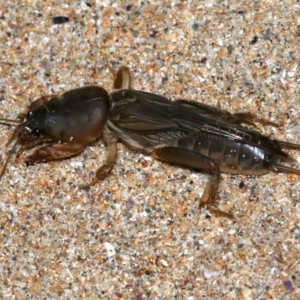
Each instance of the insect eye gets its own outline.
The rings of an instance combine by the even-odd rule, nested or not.
[[[39,129],[35,128],[32,130],[32,134],[37,138],[41,137],[40,136],[40,132]]]
[[[27,120],[28,119],[32,116],[33,112],[34,111],[28,111],[27,115],[26,116]]]

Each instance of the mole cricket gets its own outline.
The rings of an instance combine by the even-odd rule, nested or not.
[[[244,125],[253,125],[257,122],[266,125],[277,125],[256,117],[250,113],[232,113],[207,105],[192,101],[182,100],[173,101],[157,94],[130,89],[131,81],[129,69],[122,66],[114,75],[114,91],[110,94],[103,88],[99,86],[86,86],[68,91],[57,95],[50,95],[39,98],[30,105],[27,113],[23,114],[16,120],[1,118],[0,122],[4,124],[17,124],[15,129],[7,145],[14,141],[1,173],[0,178],[4,175],[5,170],[12,155],[19,157],[24,151],[34,150],[26,159],[27,165],[72,157],[80,153],[90,144],[94,142],[102,136],[107,146],[107,156],[105,162],[96,172],[96,179],[85,186],[91,186],[99,180],[103,180],[113,167],[117,153],[117,142],[120,141],[136,151],[143,152],[165,162],[189,168],[194,168],[209,175],[209,180],[200,199],[200,206],[206,206],[213,212],[229,218],[233,217],[230,213],[222,212],[212,207],[215,203],[215,197],[218,190],[221,172],[234,174],[262,175],[269,172],[286,173],[300,175],[300,170],[283,164],[294,161],[283,149],[300,150],[300,145],[288,142],[274,140]]]

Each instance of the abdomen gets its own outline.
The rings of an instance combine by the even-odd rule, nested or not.
[[[219,137],[207,138],[201,138],[193,136],[192,137],[186,138],[176,141],[176,146],[198,152],[211,159],[218,165],[221,172],[236,174],[247,174],[260,175],[268,173],[272,164],[280,159],[277,155],[259,147],[227,139],[217,138]]]

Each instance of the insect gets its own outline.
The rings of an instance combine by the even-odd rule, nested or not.
[[[29,164],[48,160],[65,158],[78,154],[90,143],[102,135],[107,145],[107,157],[105,162],[97,171],[97,178],[88,185],[89,186],[104,178],[113,167],[117,155],[116,146],[119,140],[136,150],[151,155],[155,158],[166,162],[196,169],[209,174],[209,180],[200,199],[200,206],[207,205],[210,210],[227,217],[233,216],[212,207],[219,185],[220,173],[263,175],[271,171],[275,172],[300,174],[300,169],[296,169],[283,164],[294,160],[281,149],[291,149],[300,150],[300,145],[282,141],[273,140],[258,132],[248,128],[243,125],[253,125],[257,122],[267,125],[274,125],[273,123],[260,119],[249,113],[238,113],[234,114],[200,103],[184,100],[172,101],[160,95],[130,89],[130,73],[126,67],[122,67],[115,75],[114,88],[119,90],[113,92],[109,95],[102,87],[90,86],[69,91],[56,96],[45,96],[32,103],[24,121],[17,126],[9,142],[16,139],[3,168],[2,175],[12,154],[20,155],[24,151],[40,146],[26,159]],[[7,122],[15,120],[2,119],[3,123]]]

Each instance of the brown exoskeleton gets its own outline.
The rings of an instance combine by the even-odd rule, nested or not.
[[[108,129],[121,139],[125,143],[135,149],[146,152],[156,158],[166,162],[176,164],[195,169],[210,174],[209,180],[201,197],[200,205],[212,204],[218,189],[220,177],[220,173],[263,175],[271,171],[285,173],[290,173],[300,175],[300,170],[283,165],[284,162],[292,162],[293,160],[282,148],[300,150],[300,145],[282,141],[273,140],[253,130],[246,128],[242,124],[254,124],[254,122],[270,125],[275,124],[255,117],[249,113],[240,113],[234,114],[203,104],[184,100],[172,101],[161,96],[146,92],[131,90],[119,90],[110,95],[111,106],[107,123]],[[232,215],[216,211],[228,217]]]
[[[26,157],[26,164],[31,164],[66,158],[73,156],[82,152],[87,145],[93,142],[101,136],[103,132],[109,146],[109,154],[107,158],[107,163],[97,170],[97,177],[102,178],[113,165],[114,159],[111,161],[110,157],[115,157],[116,148],[109,141],[115,138],[104,130],[110,107],[109,95],[106,90],[99,86],[86,86],[84,87],[75,89],[56,95],[43,96],[30,104],[27,114],[20,115],[20,120],[13,120],[1,118],[0,122],[7,124],[14,123],[19,123],[15,129],[12,136],[7,144],[15,140],[15,143],[10,151],[0,175],[0,179],[4,173],[10,158],[14,153],[18,157],[25,151],[38,147],[32,154]],[[130,88],[130,82],[129,71],[123,66],[115,75],[115,88]]]
[[[136,150],[145,152],[160,160],[197,169],[211,175],[201,198],[200,205],[212,204],[219,186],[220,173],[263,175],[271,171],[275,172],[300,174],[300,170],[281,164],[294,160],[281,149],[293,149],[300,150],[300,145],[287,142],[273,140],[253,130],[246,128],[242,124],[254,124],[254,122],[271,125],[272,123],[259,119],[248,113],[240,113],[234,114],[206,105],[184,100],[172,101],[164,97],[151,93],[128,89],[130,85],[130,77],[129,70],[123,66],[115,77],[115,88],[122,88],[108,95],[102,88],[93,86],[73,90],[60,95],[43,98],[33,103],[25,121],[16,128],[12,137],[17,139],[10,156],[18,145],[17,155],[28,149],[46,143],[27,158],[31,163],[72,156],[82,151],[86,145],[98,138],[104,130],[104,137],[108,147],[108,154],[105,164],[97,170],[97,179],[103,179],[111,169],[116,158],[116,143],[120,140]],[[231,214],[221,213],[229,218]]]
[[[111,106],[107,123],[107,128],[124,142],[133,148],[145,152],[162,161],[197,169],[211,175],[201,198],[201,205],[212,204],[217,192],[221,173],[262,175],[271,171],[285,173],[290,173],[300,175],[300,170],[283,165],[281,163],[294,161],[282,148],[300,150],[300,145],[287,142],[273,140],[253,130],[246,128],[242,124],[253,124],[257,122],[269,125],[275,125],[270,122],[254,117],[251,113],[240,113],[234,114],[203,104],[184,100],[172,101],[161,96],[146,92],[131,90],[119,90],[110,95]],[[224,216],[231,217],[230,214],[215,211]]]

